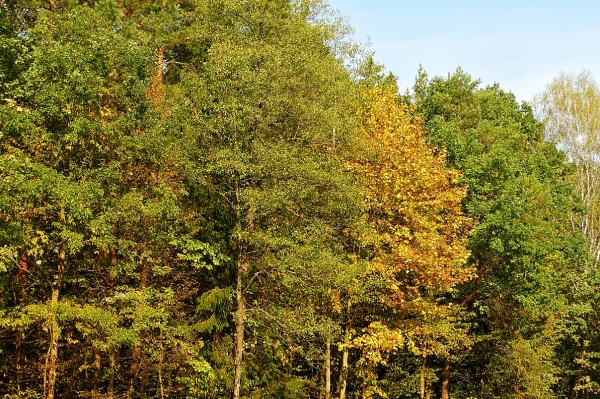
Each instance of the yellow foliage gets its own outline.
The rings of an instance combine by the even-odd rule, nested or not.
[[[372,324],[352,341],[352,346],[361,349],[363,355],[360,361],[363,381],[371,381],[363,387],[364,397],[375,396],[376,383],[369,377],[375,366],[385,364],[387,355],[401,349],[407,350],[418,356],[447,353],[449,349],[469,345],[466,334],[456,321],[461,309],[452,305],[440,305],[436,299],[473,277],[473,270],[464,265],[469,253],[466,247],[467,235],[471,221],[461,213],[461,203],[466,193],[466,187],[459,185],[459,172],[445,168],[443,154],[436,154],[425,142],[421,123],[399,99],[395,89],[384,90],[378,87],[364,88],[362,105],[358,115],[363,131],[361,147],[351,164],[366,188],[368,211],[365,217],[370,229],[352,232],[371,252],[370,269],[384,278],[386,290],[382,295],[383,301],[394,316]]]
[[[362,236],[364,242],[375,243],[373,268],[385,274],[389,281],[388,303],[392,306],[398,306],[420,297],[420,289],[424,288],[433,293],[444,293],[472,277],[472,270],[462,267],[468,255],[466,247],[466,234],[471,221],[461,213],[461,202],[466,193],[466,187],[458,185],[458,171],[446,169],[441,154],[436,155],[424,140],[421,123],[410,114],[393,89],[385,91],[376,86],[364,90],[364,104],[358,115],[362,123],[364,140],[362,152],[353,162],[353,168],[361,176],[366,187],[369,209],[368,220],[374,237]]]

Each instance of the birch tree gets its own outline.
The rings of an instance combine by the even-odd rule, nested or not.
[[[600,106],[600,90],[591,73],[585,70],[577,74],[560,73],[535,100],[536,110],[538,118],[544,122],[546,139],[556,144],[558,148],[564,151],[577,166],[577,170],[572,179],[575,187],[587,210],[586,214],[575,214],[572,218],[573,227],[581,230],[587,238],[589,251],[593,257],[594,265],[597,265],[600,259]]]

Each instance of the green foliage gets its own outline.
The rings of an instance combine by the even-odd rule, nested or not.
[[[518,398],[557,398],[553,388],[557,382],[558,371],[552,362],[553,354],[552,348],[542,343],[533,347],[531,341],[519,340],[513,340],[508,343],[508,347],[501,348],[497,354],[492,356],[484,372],[486,380],[483,385],[483,394],[489,397]]]
[[[30,390],[26,390],[13,394],[7,394],[3,396],[3,399],[37,399],[41,397],[40,394],[34,391]]]
[[[248,398],[304,398],[324,396],[327,372],[333,393],[347,385],[346,397],[355,398],[371,393],[396,397],[415,397],[422,375],[427,393],[437,393],[445,357],[452,359],[454,396],[544,398],[597,391],[598,321],[593,305],[597,275],[588,267],[584,239],[571,228],[572,217],[584,214],[568,181],[573,169],[562,153],[542,139],[542,129],[527,106],[496,86],[481,89],[465,72],[431,80],[421,71],[413,94],[398,99],[395,79],[350,37],[351,28],[321,0],[65,1],[10,0],[0,6],[0,395],[5,398],[148,397],[224,398],[237,395]],[[463,213],[477,221],[469,237],[470,259],[459,242],[469,229]],[[365,140],[365,132],[387,138]],[[421,126],[432,148],[421,141]],[[367,356],[378,359],[363,368]],[[479,274],[467,283],[472,268]]]
[[[462,181],[469,187],[463,206],[467,214],[477,220],[468,243],[472,254],[468,262],[478,269],[478,278],[462,287],[456,299],[474,312],[471,330],[480,336],[474,350],[482,353],[471,358],[464,373],[474,368],[481,379],[500,378],[490,386],[509,391],[489,393],[496,395],[516,395],[520,397],[554,397],[551,388],[563,370],[551,367],[557,360],[554,350],[560,342],[562,321],[573,305],[573,283],[585,269],[588,256],[582,235],[571,228],[571,216],[582,211],[569,179],[573,169],[564,156],[551,144],[543,141],[543,130],[527,104],[518,105],[512,94],[504,92],[497,85],[481,89],[478,83],[460,69],[446,78],[437,77],[430,80],[424,72],[420,71],[413,99],[417,113],[422,115],[430,142],[444,152],[448,165],[463,171]],[[489,358],[485,355],[486,351],[498,347],[508,348]],[[506,386],[510,379],[516,388],[521,394]],[[531,374],[525,377],[525,369],[531,369]],[[465,394],[476,395],[476,390]],[[484,369],[486,363],[492,368]]]

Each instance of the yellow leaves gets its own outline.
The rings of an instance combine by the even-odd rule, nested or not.
[[[410,114],[408,107],[401,103],[393,89],[385,91],[377,86],[363,90],[363,106],[357,115],[363,126],[363,154],[359,154],[352,166],[361,177],[367,189],[366,197],[369,207],[368,220],[378,240],[376,258],[379,270],[383,264],[391,277],[389,283],[391,291],[419,292],[415,288],[422,287],[439,292],[447,292],[455,285],[469,278],[470,272],[455,266],[462,263],[468,255],[465,245],[469,220],[461,214],[461,202],[466,192],[465,187],[457,185],[458,172],[447,170],[440,155],[435,155],[425,142],[420,121]]]
[[[363,131],[363,143],[351,165],[366,189],[365,197],[368,207],[364,222],[370,229],[353,232],[354,236],[371,251],[369,270],[378,274],[385,286],[380,302],[387,307],[387,318],[379,322],[374,322],[352,341],[352,347],[362,350],[359,375],[364,380],[363,397],[379,396],[375,373],[377,366],[384,365],[390,354],[402,349],[419,356],[425,353],[445,353],[451,348],[468,345],[458,319],[454,315],[454,307],[439,305],[437,300],[444,294],[451,292],[456,285],[470,279],[473,274],[464,264],[469,254],[466,248],[467,232],[471,221],[461,213],[461,204],[467,189],[459,184],[459,172],[446,169],[442,155],[436,154],[427,146],[420,121],[412,116],[407,106],[401,103],[395,91],[372,87],[363,91],[363,105],[358,114]]]
[[[40,230],[36,230],[36,235],[29,240],[28,245],[29,246],[28,250],[28,254],[36,258],[41,258],[44,253],[44,246],[48,243],[49,239],[47,235],[44,231]]]
[[[38,235],[37,239],[43,244],[49,243],[48,242],[48,237],[44,231],[40,230],[36,230],[36,234]]]
[[[343,308],[343,306],[341,302],[341,294],[339,290],[333,290],[330,294],[330,298],[332,306],[333,312],[340,313],[342,312]]]
[[[18,112],[22,112],[27,114],[30,113],[30,110],[19,105],[17,103],[14,99],[6,98],[8,99],[4,99],[4,100],[9,107],[12,108]]]
[[[114,117],[115,113],[111,108],[107,107],[100,107],[99,112],[100,117],[104,118],[105,119],[110,119]]]
[[[405,347],[405,336],[399,329],[391,329],[379,322],[373,322],[368,328],[364,329],[364,334],[354,339],[351,344],[350,347],[361,349],[363,353],[363,357],[372,365],[380,364],[385,365],[385,354],[397,351]]]

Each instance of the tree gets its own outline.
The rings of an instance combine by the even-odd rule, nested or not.
[[[8,393],[34,390],[45,398],[66,397],[81,389],[111,397],[126,392],[132,397],[141,388],[157,387],[162,394],[174,368],[164,357],[184,358],[197,339],[178,316],[187,305],[191,285],[181,272],[191,265],[179,259],[172,239],[185,234],[192,223],[182,211],[186,202],[179,183],[174,136],[163,126],[164,110],[147,94],[157,67],[151,62],[155,49],[153,45],[144,45],[146,36],[131,20],[127,20],[116,1],[93,4],[47,4],[49,9],[23,0],[1,8],[14,19],[14,39],[23,49],[16,62],[19,71],[3,89],[0,156],[3,191],[0,235],[3,264],[7,265],[7,273],[3,275],[2,294],[9,307],[2,316],[2,325],[15,339],[2,341],[2,355],[17,372],[6,375]],[[118,373],[128,367],[130,373]]]
[[[188,64],[177,73],[178,107],[172,108],[172,117],[184,121],[182,129],[191,138],[189,155],[195,164],[190,179],[200,209],[210,210],[211,228],[199,231],[195,238],[211,242],[216,238],[220,249],[228,260],[219,271],[222,283],[233,288],[234,304],[231,394],[236,399],[249,390],[292,393],[286,385],[298,386],[298,378],[288,373],[278,380],[278,355],[273,346],[294,342],[296,321],[286,319],[293,314],[312,323],[302,328],[324,341],[330,333],[326,311],[312,310],[308,304],[325,309],[320,300],[327,301],[326,292],[335,289],[333,278],[349,263],[340,245],[342,232],[359,212],[361,202],[350,172],[341,167],[341,152],[352,133],[350,118],[345,118],[347,100],[354,91],[348,73],[323,40],[323,24],[306,22],[313,7],[281,1],[224,2],[211,0],[196,9],[196,22],[189,27],[198,42],[210,43],[210,49],[201,61]],[[304,292],[293,288],[305,304],[299,310],[288,291],[291,280],[320,283]],[[266,350],[247,352],[250,343]],[[272,378],[263,374],[267,365],[273,367]]]
[[[600,203],[600,170],[598,166],[598,157],[600,153],[600,90],[591,74],[587,71],[582,71],[579,75],[562,73],[549,83],[545,90],[536,97],[535,103],[538,116],[544,124],[546,138],[567,154],[569,158],[578,166],[572,180],[578,194],[587,210],[586,214],[573,214],[573,222],[584,234],[588,241],[589,251],[593,256],[595,265],[600,259],[600,223],[598,207]]]
[[[367,189],[368,227],[360,238],[370,253],[370,269],[381,276],[384,284],[381,294],[385,307],[362,335],[354,339],[354,346],[362,349],[363,355],[360,366],[365,380],[364,395],[370,396],[380,391],[376,383],[374,368],[386,364],[385,360],[390,354],[406,348],[419,355],[448,352],[441,347],[452,346],[451,341],[459,341],[464,333],[459,326],[449,329],[446,335],[440,331],[443,318],[450,317],[452,305],[443,304],[442,299],[458,285],[467,281],[472,275],[472,269],[464,266],[468,253],[465,247],[469,221],[461,212],[461,203],[466,189],[458,183],[458,172],[446,168],[441,154],[436,155],[426,143],[419,120],[413,120],[408,107],[400,102],[395,84],[390,84],[387,89],[377,85],[364,88],[362,107],[359,114],[364,136],[363,149],[353,163],[353,167],[362,179]],[[436,329],[440,334],[430,335]],[[424,343],[429,340],[429,350]]]
[[[595,358],[598,352],[598,340],[597,333],[598,318],[594,309],[588,305],[597,301],[594,287],[598,286],[598,273],[597,268],[600,257],[600,232],[599,228],[600,216],[600,169],[598,165],[600,121],[600,90],[590,72],[584,71],[578,74],[570,74],[562,73],[547,85],[546,89],[535,98],[537,117],[544,123],[546,139],[565,152],[575,166],[575,172],[570,178],[586,212],[573,212],[571,218],[574,230],[580,231],[585,235],[592,262],[581,276],[579,294],[580,305],[569,326],[570,338],[564,342],[565,364],[572,364],[573,369],[569,384],[575,398],[581,392],[598,392],[598,376],[594,370]]]
[[[585,269],[587,256],[581,234],[571,229],[570,216],[580,210],[573,188],[569,181],[572,170],[564,155],[543,139],[542,125],[535,120],[531,108],[526,104],[518,105],[512,94],[505,92],[497,85],[479,89],[478,83],[460,69],[446,78],[438,77],[430,79],[421,70],[414,89],[414,101],[417,113],[424,117],[424,129],[430,142],[444,152],[447,164],[463,172],[461,181],[469,187],[463,203],[465,214],[476,221],[467,245],[471,252],[468,263],[476,269],[476,278],[461,287],[456,298],[473,314],[470,330],[477,342],[472,351],[456,354],[455,373],[479,384],[455,388],[465,396],[479,395],[478,389],[487,385],[486,379],[495,377],[484,370],[486,364],[495,360],[489,356],[493,352],[500,356],[508,356],[549,353],[560,344],[560,326],[566,321],[571,302],[577,294],[573,284]],[[513,393],[524,395],[548,392],[552,387],[554,379],[544,372],[531,379],[531,390],[526,386],[513,386]],[[516,367],[510,371],[514,382],[520,379]],[[509,360],[503,364],[520,364]],[[542,360],[530,359],[533,364]]]
[[[356,87],[340,55],[357,49],[339,38],[347,29],[319,17],[325,6],[321,2],[258,1],[119,1],[97,2],[20,0],[2,3],[0,31],[5,68],[1,76],[0,169],[3,202],[0,206],[1,290],[1,364],[15,365],[16,373],[2,373],[2,393],[37,392],[47,398],[73,396],[77,391],[110,397],[179,394],[240,397],[245,391],[263,394],[301,395],[320,381],[309,371],[316,360],[322,368],[341,334],[339,302],[356,294],[350,285],[364,267],[349,254],[346,230],[363,211],[362,193],[350,170],[343,167],[355,126],[351,106]],[[280,368],[281,344],[299,344],[305,352],[295,358],[302,367]],[[311,342],[298,333],[301,327],[318,338]],[[312,282],[311,290],[299,290],[298,283]],[[294,317],[304,317],[308,325],[300,326]],[[265,374],[265,363],[273,370],[272,376]],[[331,391],[332,365],[327,373]]]

